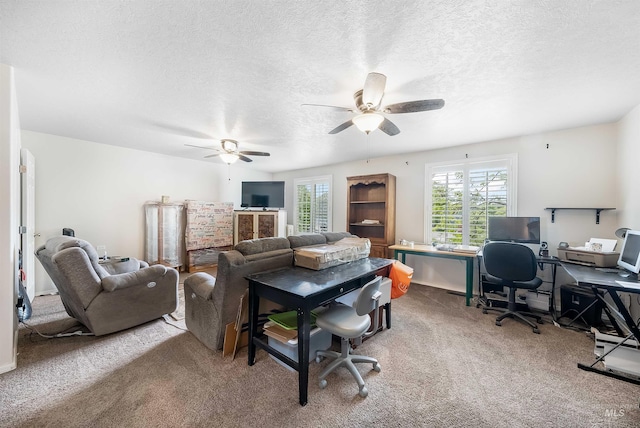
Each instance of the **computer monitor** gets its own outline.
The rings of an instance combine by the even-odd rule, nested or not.
[[[488,219],[488,239],[491,241],[503,241],[528,244],[540,244],[540,217],[514,217],[490,216]]]
[[[617,265],[622,268],[636,274],[640,273],[640,231],[634,230],[627,230]]]

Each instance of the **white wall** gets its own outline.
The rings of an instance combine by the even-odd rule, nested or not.
[[[619,190],[619,203],[620,209],[619,226],[640,230],[640,194],[638,187],[640,180],[640,166],[638,161],[640,157],[640,105],[638,105],[619,122],[619,132],[618,155],[616,161],[616,165]],[[630,294],[630,311],[634,320],[640,319],[640,294]]]
[[[108,253],[128,256],[144,259],[144,213],[143,206],[146,201],[159,201],[162,195],[168,195],[173,203],[187,199],[234,202],[236,207],[240,207],[242,180],[271,180],[271,174],[247,169],[236,163],[230,168],[223,164],[185,159],[35,132],[22,131],[22,145],[34,154],[36,166],[36,232],[41,234],[36,239],[36,248],[45,243],[48,238],[62,234],[62,227],[74,228],[76,237],[87,240],[95,246],[106,245]],[[55,287],[38,262],[36,266],[36,295],[55,292]]]
[[[555,224],[551,224],[551,214],[545,207],[616,207],[617,189],[615,176],[617,124],[604,124],[536,135],[474,144],[451,148],[360,161],[274,174],[274,179],[287,181],[286,188],[293,189],[293,180],[297,178],[331,174],[333,178],[333,231],[346,231],[346,176],[379,173],[391,173],[397,177],[396,240],[405,239],[423,243],[424,235],[425,163],[449,161],[509,153],[518,153],[518,215],[541,217],[541,235],[543,240],[548,241],[553,255],[560,240],[576,244],[583,243],[591,237],[613,238],[618,224],[616,211],[602,212],[599,226],[595,224],[595,211],[557,211]],[[415,268],[414,281],[464,292],[464,270],[461,261],[428,259],[429,265],[435,269],[425,269],[425,258],[407,257],[407,263]],[[289,216],[289,224],[293,222],[293,195],[288,193],[286,203]]]
[[[16,310],[18,277],[17,264],[17,254],[19,246],[19,239],[18,230],[20,209],[19,202],[19,162],[20,134],[17,105],[14,86],[13,68],[0,63],[0,238],[0,274],[2,278],[0,282],[0,374],[16,368],[17,333],[18,325]]]
[[[620,208],[619,212],[620,226],[640,230],[640,192],[638,186],[640,182],[640,104],[623,118],[619,123],[619,148],[615,166],[618,173],[619,199],[619,204]]]

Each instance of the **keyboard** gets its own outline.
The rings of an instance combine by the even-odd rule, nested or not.
[[[621,272],[619,269],[613,268],[595,268],[595,270],[606,273],[615,273],[617,274]]]

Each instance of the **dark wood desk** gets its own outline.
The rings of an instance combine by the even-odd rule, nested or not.
[[[377,275],[386,276],[394,260],[374,258],[368,258],[318,271],[297,267],[292,267],[248,276],[249,286],[249,336],[248,363],[251,367],[255,363],[256,347],[263,349],[299,372],[299,401],[301,405],[307,405],[308,385],[310,328],[310,313],[313,309],[353,290],[363,286]],[[264,298],[282,305],[288,308],[297,310],[298,342],[298,358],[297,362],[269,346],[258,333],[258,315],[260,298]]]
[[[599,271],[596,268],[563,262],[561,265],[567,272],[571,276],[576,280],[577,285],[591,289],[595,297],[603,303],[603,309],[620,337],[633,337],[640,342],[640,330],[622,301],[618,293],[621,292],[640,294],[640,288],[630,288],[620,285],[615,281],[623,281],[634,282],[633,278],[624,278],[615,273],[610,273]],[[585,370],[599,373],[611,377],[637,384],[640,384],[639,380],[596,368],[595,364],[602,360],[606,356],[604,354],[591,365],[578,364],[579,368]],[[603,292],[609,295],[616,307],[612,309],[610,303],[604,299]],[[615,312],[621,316],[625,325],[621,326],[614,313]],[[628,335],[623,331],[623,327],[628,331]]]

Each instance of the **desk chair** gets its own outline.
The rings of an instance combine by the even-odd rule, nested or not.
[[[525,245],[506,242],[490,242],[483,247],[483,261],[489,282],[509,287],[508,303],[507,308],[490,308],[504,313],[496,318],[496,325],[501,326],[501,321],[508,317],[521,320],[532,327],[534,333],[540,334],[539,327],[524,316],[534,318],[539,324],[543,323],[542,318],[535,314],[517,310],[516,295],[516,289],[536,290],[542,283],[542,279],[536,277],[538,266],[535,255],[531,249]],[[487,313],[488,308],[484,307],[483,313]]]
[[[333,305],[316,317],[316,325],[322,329],[341,337],[341,353],[330,351],[317,350],[316,359],[318,363],[323,357],[335,359],[319,375],[319,388],[325,388],[327,384],[326,376],[340,366],[344,366],[351,372],[358,384],[360,397],[366,397],[368,392],[364,382],[354,363],[372,363],[374,371],[379,372],[381,368],[377,360],[371,357],[351,354],[350,339],[356,339],[362,337],[367,331],[371,324],[369,313],[374,310],[374,320],[378,320],[379,301],[381,294],[379,290],[382,277],[377,277],[362,288],[352,307],[341,304]]]

